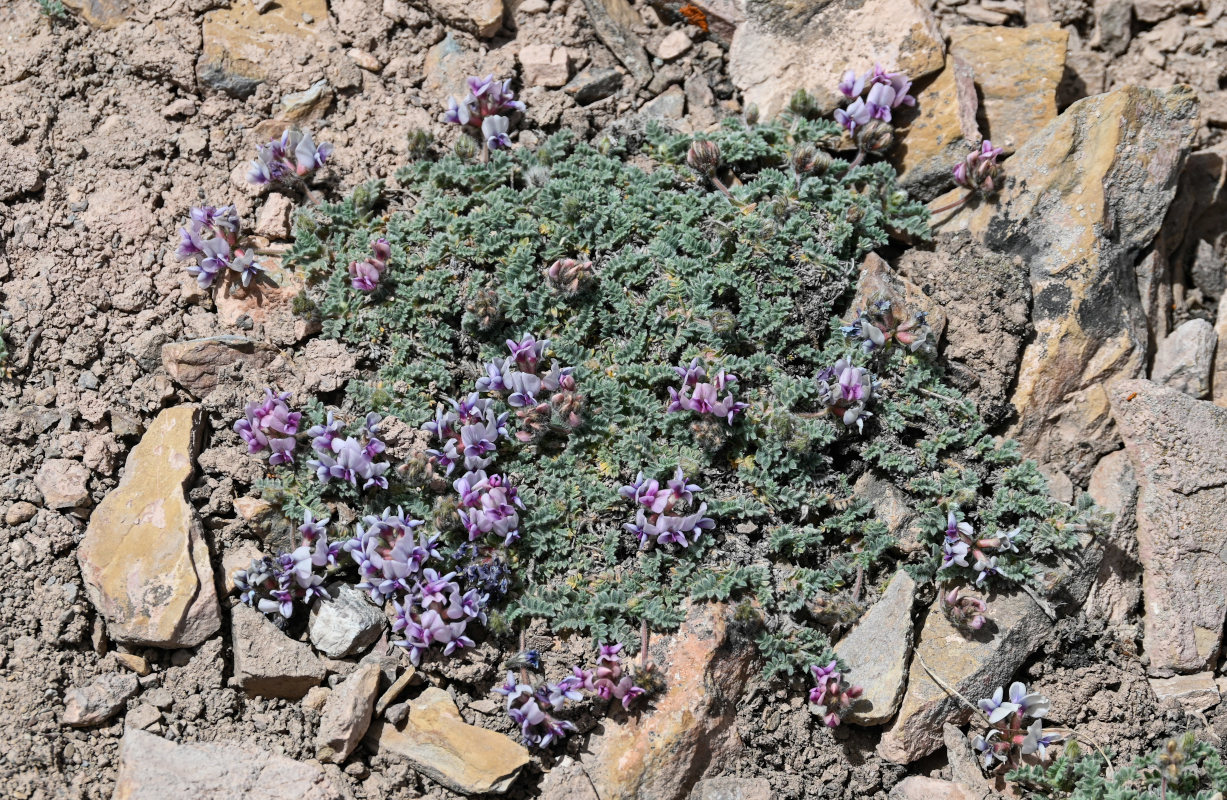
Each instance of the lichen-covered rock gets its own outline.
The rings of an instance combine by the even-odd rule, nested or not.
[[[377,641],[386,625],[386,619],[382,611],[369,600],[367,594],[348,584],[338,582],[329,586],[330,600],[316,600],[311,607],[308,623],[308,631],[311,642],[320,651],[331,658],[342,658],[359,653]]]
[[[189,404],[165,410],[156,418],[128,458],[120,484],[104,498],[91,517],[77,555],[89,599],[107,622],[107,632],[113,640],[126,644],[176,648],[197,646],[220,628],[220,616],[209,552],[197,513],[184,493],[195,472],[194,463],[202,432],[200,408]]]
[[[417,771],[448,788],[464,794],[505,793],[529,759],[528,751],[505,735],[465,723],[449,693],[431,686],[410,703],[408,717],[400,730],[390,723],[377,720],[372,723],[365,738],[366,745],[380,757],[406,761]]]
[[[941,227],[964,226],[994,250],[1021,254],[1030,268],[1035,336],[1026,347],[1012,402],[1019,417],[1010,432],[1033,458],[1059,467],[1076,482],[1084,482],[1099,457],[1119,446],[1106,395],[1115,384],[1142,375],[1147,358],[1148,330],[1133,271],[1133,260],[1159,229],[1196,129],[1199,102],[1193,90],[1182,86],[1161,90],[1130,87],[1078,101],[1031,138],[1008,161],[1006,184],[995,201],[978,206],[934,220]]]
[[[1057,88],[1062,79],[1069,34],[1054,22],[1023,27],[962,26],[950,31],[949,55],[966,63],[974,75],[981,103],[981,112],[989,127],[983,134],[1008,152],[1015,150],[1057,116]]]
[[[746,5],[746,21],[738,26],[729,49],[729,75],[743,93],[745,104],[756,104],[764,118],[773,117],[781,111],[798,88],[815,93],[825,111],[834,108],[840,99],[835,89],[844,70],[851,68],[863,73],[878,63],[889,69],[904,71],[913,81],[942,69],[944,62],[944,40],[931,14],[916,0],[842,0],[821,4],[788,3],[777,0],[764,0]]]
[[[1224,620],[1227,615],[1227,568],[1221,555],[1227,548],[1227,530],[1222,523],[1227,511],[1227,410],[1147,380],[1122,382],[1111,390],[1112,407],[1140,486],[1137,507],[1138,556],[1143,568],[1144,644],[1151,674],[1161,676],[1212,669],[1222,641]]]
[[[1211,323],[1203,319],[1191,319],[1181,324],[1159,343],[1151,371],[1151,381],[1168,386],[1198,399],[1207,399],[1210,394],[1210,384],[1217,338]]]
[[[912,649],[914,629],[911,614],[916,585],[914,580],[905,572],[901,570],[896,573],[881,596],[851,631],[835,647],[835,655],[846,664],[848,682],[862,687],[863,693],[847,718],[847,722],[867,726],[881,725],[888,722],[898,708],[903,696]]]
[[[653,698],[652,712],[633,716],[623,722],[605,721],[604,731],[590,738],[591,757],[585,754],[584,767],[601,800],[682,800],[705,771],[735,753],[742,745],[735,727],[736,698],[741,696],[754,669],[752,649],[729,642],[728,608],[718,604],[693,604],[677,635],[668,643],[657,667],[668,684],[664,694]]]
[[[113,800],[166,800],[170,798],[191,798],[195,800],[237,800],[241,798],[294,798],[298,800],[340,800],[344,797],[329,781],[327,776],[319,766],[300,762],[246,745],[219,743],[175,743],[139,729],[128,729],[120,743],[119,766]]]
[[[170,378],[197,398],[206,398],[226,376],[236,369],[243,370],[266,366],[276,358],[276,352],[273,348],[245,337],[228,335],[194,339],[167,343],[161,349],[162,364]]]
[[[892,156],[900,172],[900,184],[914,194],[924,199],[930,198],[953,185],[952,170],[982,138],[977,119],[979,103],[972,68],[964,61],[948,53],[944,69],[933,82],[917,93],[916,117],[908,126]]]
[[[309,645],[291,639],[261,613],[240,603],[231,609],[231,644],[234,656],[234,678],[241,688],[250,695],[296,699],[303,697],[309,689],[320,684],[326,675],[326,669]]]
[[[380,669],[378,663],[363,663],[332,691],[325,702],[316,738],[317,753],[320,760],[340,764],[347,759],[366,732],[370,724],[380,676]]]

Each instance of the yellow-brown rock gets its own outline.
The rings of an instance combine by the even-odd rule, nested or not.
[[[986,137],[1011,153],[1057,116],[1056,92],[1063,75],[1069,33],[1054,23],[1015,28],[1005,27],[965,26],[951,31],[950,53],[970,66],[979,90],[983,116],[987,122]]]
[[[1192,88],[1181,86],[1160,90],[1130,87],[1078,101],[1021,147],[1005,164],[1006,184],[996,199],[933,218],[939,232],[962,226],[993,250],[1020,254],[1027,264],[1033,297],[1032,318],[1035,336],[1025,349],[1012,403],[1019,417],[1009,434],[1021,441],[1028,455],[1058,467],[1077,483],[1084,483],[1101,455],[1119,447],[1106,392],[1118,382],[1140,376],[1146,364],[1148,345],[1147,323],[1136,283],[1133,259],[1153,240],[1163,220],[1197,125],[1198,101]],[[958,195],[952,193],[934,202],[939,204]]]
[[[368,748],[387,758],[405,760],[417,771],[448,788],[464,794],[504,793],[530,759],[526,749],[503,734],[465,723],[449,693],[431,686],[410,703],[409,715],[402,730],[383,720],[372,721],[364,740]]]
[[[220,611],[207,547],[200,522],[184,491],[195,472],[194,462],[202,431],[200,408],[191,404],[162,411],[130,454],[119,485],[96,507],[78,551],[78,559],[90,600],[105,619],[110,638],[124,644],[176,648],[196,646],[220,628]]]
[[[114,28],[127,20],[131,13],[131,7],[126,0],[64,0],[63,5],[71,11],[78,14],[92,27],[99,29],[106,30]]]
[[[216,9],[205,14],[202,28],[203,52],[198,67],[199,78],[210,87],[238,96],[247,96],[261,82],[268,78],[270,66],[277,55],[296,42],[312,42],[318,38],[328,18],[327,0],[282,0],[263,13],[257,11],[257,4],[240,0],[235,0],[229,8]]]
[[[729,642],[728,608],[720,604],[695,604],[657,666],[668,687],[664,693],[652,698],[651,709],[622,721],[605,720],[603,733],[592,736],[582,764],[601,800],[683,800],[708,769],[715,771],[743,746],[735,726],[735,708],[754,669],[752,648]]]
[[[895,155],[901,185],[921,197],[930,197],[952,184],[952,168],[982,139],[977,122],[978,99],[972,69],[966,62],[948,53],[945,67],[933,82],[917,94],[916,116],[902,133]]]

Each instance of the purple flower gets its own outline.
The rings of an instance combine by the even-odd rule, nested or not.
[[[863,90],[866,78],[863,76],[858,78],[855,71],[849,69],[844,72],[837,88],[844,96],[850,99],[860,96]]]
[[[957,541],[964,537],[968,539],[974,539],[975,536],[973,527],[968,522],[958,522],[955,515],[954,510],[948,511],[947,528],[945,533],[947,542]]]
[[[977,572],[976,584],[979,585],[988,577],[999,574],[997,567],[998,560],[996,556],[990,557],[981,557],[975,563],[974,568]]]
[[[265,268],[259,263],[254,260],[254,251],[249,250],[235,250],[235,256],[228,264],[229,268],[239,274],[242,287],[247,287],[255,276],[265,272]]]
[[[989,717],[989,722],[994,724],[1005,719],[1021,709],[1017,703],[1004,700],[1005,693],[1003,687],[998,687],[992,697],[979,700],[977,706]]]
[[[334,150],[331,144],[315,144],[311,133],[288,128],[281,137],[257,148],[257,156],[251,163],[247,176],[249,182],[260,185],[284,181],[294,176],[303,177],[323,165]]]
[[[990,140],[984,140],[978,149],[974,149],[953,168],[953,176],[956,184],[971,191],[986,195],[993,194],[999,187],[1001,176],[1001,168],[997,160],[1003,152],[1002,148],[993,146]]]
[[[1037,754],[1041,761],[1048,761],[1047,748],[1060,742],[1062,738],[1059,734],[1051,733],[1045,733],[1042,729],[1042,723],[1041,719],[1035,719],[1027,729],[1027,733],[1021,745],[1020,752],[1024,755]]]
[[[387,262],[390,258],[391,250],[390,245],[386,239],[380,238],[375,241],[372,247],[372,255],[362,262],[351,262],[348,268],[352,287],[363,292],[373,292],[378,286],[381,277],[387,266]]]
[[[482,122],[481,129],[482,135],[490,149],[502,149],[511,147],[511,141],[508,135],[509,121],[506,117],[496,115],[488,117]]]
[[[512,359],[520,369],[530,373],[535,373],[539,361],[549,344],[549,340],[537,341],[532,334],[524,334],[519,341],[509,339],[505,342],[510,352]]]
[[[858,127],[867,124],[873,117],[873,112],[859,96],[845,109],[837,109],[834,113],[835,120],[851,133]]]
[[[829,411],[840,416],[845,426],[856,425],[858,432],[863,431],[863,421],[873,415],[866,410],[866,405],[873,396],[874,382],[867,369],[856,367],[847,359],[840,358],[832,368],[824,369],[818,376],[818,391],[821,402],[828,407]]]
[[[265,399],[262,403],[249,403],[245,410],[245,417],[234,424],[234,429],[248,446],[250,455],[271,449],[270,464],[291,463],[296,441],[293,437],[297,434],[301,413],[292,411],[288,405],[290,393],[274,394],[272,389],[267,389]]]

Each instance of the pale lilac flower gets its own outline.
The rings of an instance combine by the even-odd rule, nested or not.
[[[511,147],[511,141],[508,135],[509,121],[506,117],[496,115],[487,118],[482,122],[481,129],[482,135],[490,149],[501,149]]]
[[[834,112],[835,120],[842,126],[850,132],[855,131],[857,127],[867,124],[873,117],[872,109],[866,105],[864,101],[858,97],[845,109],[838,109]]]

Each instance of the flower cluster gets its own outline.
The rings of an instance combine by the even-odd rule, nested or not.
[[[275,393],[271,388],[266,390],[264,402],[248,404],[245,409],[245,417],[235,422],[234,429],[248,446],[250,455],[269,451],[269,463],[274,466],[292,463],[297,442],[296,437],[302,413],[291,410],[288,404],[291,393]]]
[[[817,707],[817,711],[826,726],[832,728],[837,727],[845,715],[850,711],[853,704],[863,693],[862,687],[849,684],[839,670],[836,661],[832,660],[827,666],[813,665],[810,668],[816,684],[809,692],[809,702]]]
[[[593,265],[591,261],[580,261],[570,258],[557,260],[545,270],[546,283],[554,293],[564,296],[574,296],[584,289],[593,279]]]
[[[195,278],[199,286],[206,289],[212,287],[220,275],[232,271],[245,288],[254,277],[265,270],[255,259],[253,250],[236,248],[240,222],[235,205],[192,207],[187,225],[179,229],[180,240],[176,250],[176,257],[178,261],[192,260],[186,271]]]
[[[334,479],[345,481],[364,490],[373,487],[387,489],[388,483],[385,475],[390,465],[386,462],[374,460],[387,448],[378,437],[381,416],[373,412],[367,415],[360,437],[350,436],[341,437],[344,425],[329,412],[326,423],[310,428],[306,434],[312,438],[312,447],[318,456],[306,463],[315,470],[320,483],[328,483]]]
[[[974,631],[979,630],[987,623],[987,605],[982,599],[969,595],[961,595],[959,588],[955,587],[941,594],[941,607],[944,613],[954,626],[961,629]]]
[[[257,156],[251,163],[247,176],[248,182],[260,185],[285,182],[302,178],[325,164],[333,149],[332,145],[327,143],[316,145],[310,132],[292,128],[286,130],[281,137],[257,148]]]
[[[985,139],[978,148],[974,149],[952,169],[955,183],[973,193],[984,195],[991,195],[999,188],[1001,177],[1001,167],[997,162],[998,157],[1003,153],[1003,149],[992,145],[991,141]]]
[[[868,369],[854,366],[848,358],[840,358],[834,366],[822,369],[817,376],[820,403],[824,404],[829,412],[840,417],[847,428],[856,425],[858,432],[863,432],[863,422],[873,414],[865,409],[868,403],[873,397],[877,385]]]
[[[629,709],[634,700],[646,693],[625,670],[621,653],[624,645],[618,644],[600,646],[596,669],[589,670],[574,666],[570,675],[557,682],[544,682],[535,687],[528,682],[527,671],[522,671],[520,681],[510,671],[504,685],[493,690],[505,697],[508,715],[520,728],[525,745],[543,748],[577,729],[571,722],[559,719],[553,715],[564,709],[567,703],[583,699],[583,691],[591,692],[604,701],[619,700],[625,709]],[[526,667],[539,668],[539,656],[534,650],[517,657],[517,662]]]
[[[992,549],[997,553],[1018,552],[1016,541],[1021,529],[1017,528],[1002,532],[992,538],[977,538],[971,525],[966,522],[958,522],[953,509],[948,512],[947,526],[942,547],[942,564],[940,569],[947,569],[955,566],[966,567],[970,566],[977,572],[975,584],[980,586],[988,577],[1000,574],[998,568],[998,555],[986,555],[986,550]],[[969,565],[969,556],[975,560]]]
[[[902,312],[900,305],[883,296],[870,301],[851,324],[839,328],[847,338],[861,340],[863,350],[867,353],[887,349],[896,344],[905,347],[908,351],[931,357],[937,351],[924,311],[911,315]]]
[[[864,126],[874,119],[890,124],[893,110],[901,105],[914,106],[916,101],[909,93],[911,82],[903,72],[887,72],[876,63],[872,71],[858,77],[853,70],[846,71],[837,87],[841,94],[852,101],[846,108],[835,110],[835,120],[850,132],[854,132],[858,126]],[[868,93],[861,97],[867,87]]]
[[[292,615],[295,601],[309,602],[314,598],[329,599],[329,595],[323,584],[326,575],[338,569],[337,557],[341,550],[340,542],[330,542],[327,534],[328,518],[316,520],[308,509],[299,530],[302,537],[302,544],[293,551],[280,553],[275,559],[266,557],[253,559],[248,569],[234,572],[234,581],[242,601],[264,613],[276,613],[288,620]]]
[[[510,88],[510,79],[497,82],[492,74],[484,77],[472,76],[466,79],[468,93],[463,100],[457,101],[455,97],[449,97],[445,120],[450,123],[480,128],[484,148],[495,149],[509,147],[511,143],[507,134],[510,122],[505,113],[524,110],[524,104],[514,99],[514,94]]]
[[[412,663],[418,666],[422,654],[433,645],[442,645],[444,655],[451,655],[457,650],[474,646],[473,640],[466,635],[467,624],[474,619],[485,625],[487,618],[486,612],[489,596],[474,589],[462,592],[453,572],[442,575],[432,568],[425,568],[403,602],[393,601],[395,616],[392,626],[393,631],[404,632],[405,639],[393,643],[407,649]]]
[[[522,443],[539,442],[552,431],[565,435],[581,426],[585,398],[578,391],[572,368],[562,367],[555,361],[549,370],[543,372],[541,361],[550,340],[537,341],[533,335],[525,334],[519,341],[505,340],[511,356],[487,364],[486,375],[476,382],[477,391],[503,395],[509,405],[516,409],[516,416],[521,425],[515,436]]]
[[[747,408],[748,404],[734,400],[732,392],[728,390],[737,383],[737,377],[722,370],[715,375],[710,382],[706,381],[706,371],[699,358],[694,358],[689,366],[673,368],[683,382],[680,390],[669,386],[670,400],[668,412],[685,411],[692,411],[702,415],[709,415],[727,419],[728,424],[732,425],[735,416]],[[719,394],[727,392],[722,399]]]
[[[561,711],[569,701],[574,702],[582,700],[582,677],[575,675],[568,676],[555,683],[545,682],[535,687],[525,682],[517,682],[514,673],[509,672],[505,684],[493,690],[505,697],[508,716],[520,727],[524,745],[545,748],[555,741],[566,737],[568,733],[577,730],[571,721],[557,719],[551,712]]]
[[[397,594],[411,591],[425,564],[432,559],[439,559],[438,536],[428,536],[414,530],[424,524],[421,520],[407,518],[400,508],[394,515],[389,507],[378,515],[368,515],[355,525],[355,536],[344,543],[343,548],[357,565],[360,580],[356,588],[368,592],[374,602],[381,605]]]
[[[372,255],[363,261],[351,262],[348,269],[352,287],[359,291],[367,293],[373,292],[378,286],[383,273],[391,256],[391,247],[386,238],[379,238],[372,244]]]
[[[1048,758],[1047,748],[1061,740],[1060,735],[1043,732],[1041,719],[1047,714],[1050,704],[1048,699],[1037,693],[1028,693],[1024,683],[1015,682],[1009,688],[1007,701],[1003,688],[998,687],[992,697],[981,699],[977,705],[987,716],[991,728],[982,735],[977,735],[971,739],[973,748],[980,753],[981,764],[987,772],[1002,764],[1017,765],[1020,757],[1033,755],[1045,762]],[[1025,724],[1027,717],[1031,719],[1030,725]]]
[[[714,528],[714,520],[706,516],[707,504],[701,502],[693,513],[679,513],[680,509],[693,505],[695,494],[702,491],[701,487],[687,482],[682,469],[678,467],[673,478],[667,482],[667,488],[663,490],[656,479],[647,480],[641,471],[634,483],[621,487],[619,494],[635,503],[637,509],[635,522],[624,524],[624,528],[636,536],[641,548],[646,548],[652,536],[658,545],[673,543],[685,548],[697,541],[702,531]]]

